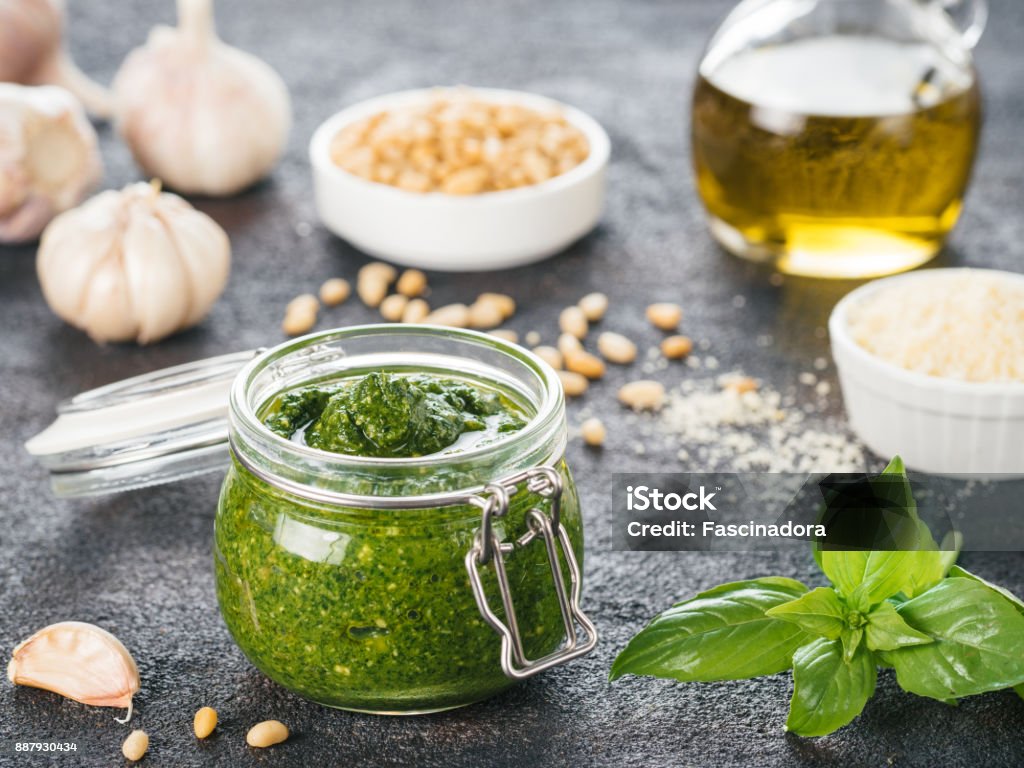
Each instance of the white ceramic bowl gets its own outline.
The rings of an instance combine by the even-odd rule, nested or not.
[[[972,270],[937,269],[920,271],[874,281],[851,292],[836,305],[829,319],[829,335],[851,428],[869,448],[886,459],[899,453],[909,468],[935,474],[962,475],[989,473],[1024,475],[1024,383],[969,382],[935,377],[903,369],[868,352],[854,341],[848,330],[848,310],[880,288],[899,282],[926,281],[939,275]],[[1024,284],[1024,275],[986,270]]]
[[[361,102],[330,117],[316,131],[309,146],[318,214],[327,228],[366,253],[404,265],[451,271],[493,270],[530,263],[559,252],[594,228],[600,216],[605,192],[605,172],[610,152],[609,137],[597,122],[579,110],[538,95],[515,91],[472,88],[473,95],[483,100],[517,104],[541,110],[559,109],[568,121],[585,133],[591,152],[581,164],[566,173],[535,185],[469,196],[415,193],[360,178],[334,165],[329,154],[330,142],[343,126],[376,113],[429,99],[445,89],[434,88],[390,94]]]

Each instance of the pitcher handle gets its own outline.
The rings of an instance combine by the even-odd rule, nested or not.
[[[932,0],[938,7],[949,16],[955,26],[959,31],[964,44],[971,49],[975,47],[982,36],[988,17],[988,7],[987,0]]]

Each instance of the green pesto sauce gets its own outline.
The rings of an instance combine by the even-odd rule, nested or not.
[[[274,400],[263,412],[264,424],[274,432],[290,439],[300,440],[311,447],[336,453],[377,458],[411,458],[484,445],[525,426],[524,413],[498,392],[483,389],[467,382],[428,375],[404,375],[381,372],[374,372],[334,386],[311,386],[285,393]]]
[[[483,699],[513,684],[500,669],[500,638],[483,620],[474,600],[464,562],[480,523],[480,510],[472,506],[392,510],[349,509],[301,500],[269,485],[235,462],[222,488],[215,529],[215,565],[218,599],[226,625],[245,655],[266,675],[292,691],[324,704],[357,710],[399,712],[445,709]],[[498,439],[504,426],[524,421],[526,414],[497,392],[459,380],[417,375],[372,375],[333,386],[303,387],[274,400],[262,414],[269,428],[295,440],[328,448],[355,445],[390,456],[458,451],[471,439]],[[562,624],[543,543],[536,541],[507,555],[507,570],[527,655],[535,659],[554,650],[562,640]],[[577,495],[566,466],[560,463],[565,485],[560,516],[582,565],[582,526]],[[505,541],[525,533],[527,510],[548,504],[522,491],[513,497],[509,514],[494,523]],[[504,616],[491,566],[481,569],[492,608]],[[424,427],[441,418],[443,439],[432,437]],[[415,493],[423,480],[411,476],[408,493]]]

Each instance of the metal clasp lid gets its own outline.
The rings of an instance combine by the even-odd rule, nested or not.
[[[566,530],[559,520],[563,484],[559,472],[550,466],[540,466],[518,473],[486,486],[483,493],[472,497],[471,502],[482,508],[482,521],[465,561],[476,603],[484,619],[501,637],[501,665],[506,676],[513,679],[524,679],[552,667],[587,654],[595,647],[598,639],[595,626],[580,608],[581,574]],[[540,659],[526,659],[506,569],[505,557],[519,547],[523,547],[539,538],[545,544],[566,638],[558,649]],[[550,502],[550,516],[537,506],[526,512],[527,531],[515,541],[502,542],[494,531],[493,520],[507,514],[511,498],[524,483],[528,491]],[[481,568],[492,562],[506,619],[502,621],[489,605],[481,577]],[[565,561],[570,577],[570,586],[567,591],[560,560]]]

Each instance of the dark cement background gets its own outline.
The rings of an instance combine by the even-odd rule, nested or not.
[[[519,298],[516,330],[540,329],[550,342],[556,312],[590,289],[606,290],[613,300],[606,323],[649,345],[658,339],[642,321],[642,306],[657,299],[681,301],[687,309],[686,332],[706,341],[725,369],[739,367],[783,389],[829,349],[819,334],[832,304],[853,285],[790,279],[772,287],[768,273],[724,255],[708,240],[693,190],[686,139],[688,95],[702,42],[729,5],[729,1],[617,2],[611,0],[420,2],[222,0],[217,15],[223,37],[267,59],[291,87],[296,120],[287,155],[271,179],[235,199],[196,201],[229,231],[235,254],[229,289],[202,326],[149,348],[97,346],[50,314],[38,292],[31,247],[0,249],[0,386],[3,392],[0,468],[0,649],[5,656],[17,641],[47,623],[74,618],[99,623],[117,634],[135,654],[144,681],[132,724],[151,733],[150,765],[541,766],[699,765],[816,766],[1011,766],[1024,764],[1024,702],[1006,692],[977,697],[952,708],[901,692],[888,672],[881,675],[877,694],[856,723],[825,739],[799,740],[782,732],[790,689],[789,675],[711,686],[629,678],[608,686],[605,675],[615,653],[652,615],[678,599],[722,581],[775,572],[815,581],[810,557],[612,553],[610,549],[609,472],[678,465],[671,454],[635,455],[613,391],[636,371],[615,370],[584,399],[608,424],[611,437],[603,453],[570,446],[589,528],[585,605],[604,635],[598,652],[488,702],[449,714],[392,720],[325,710],[289,694],[259,675],[233,646],[216,612],[209,547],[218,476],[93,501],[61,502],[48,496],[45,474],[22,452],[21,443],[48,423],[57,400],[114,379],[205,356],[277,342],[284,302],[335,274],[353,276],[364,257],[316,225],[305,146],[317,123],[343,105],[384,92],[444,82],[524,88],[567,100],[603,122],[614,141],[607,214],[598,230],[566,253],[535,267],[487,275],[431,276],[435,303],[470,299],[482,289],[504,289]],[[998,0],[978,56],[988,112],[983,147],[963,220],[941,262],[1020,269],[1024,263],[1024,145],[1020,128],[1024,120],[1024,2]],[[127,728],[113,722],[114,710],[90,709],[45,692],[0,686],[0,766],[29,762],[12,751],[14,740],[75,740],[79,753],[51,761],[61,765],[117,766]],[[153,22],[171,20],[171,2],[93,3],[71,0],[71,46],[81,66],[105,83]],[[1022,594],[1022,555],[965,556],[964,565]],[[285,721],[295,734],[287,744],[259,754],[243,745],[247,726],[270,716]],[[127,151],[104,126],[105,186],[119,186],[138,177]],[[191,714],[208,703],[222,718],[216,736],[200,744],[191,735]],[[325,313],[320,327],[371,321],[376,314],[354,301]],[[678,366],[663,374],[666,381],[693,374]],[[754,344],[763,332],[775,337],[770,348]],[[744,309],[733,308],[735,294],[748,298]]]

